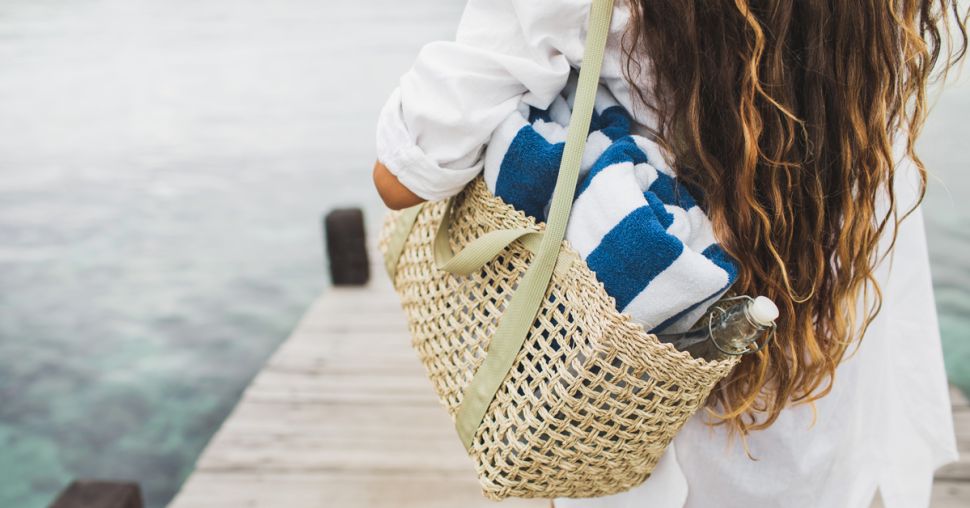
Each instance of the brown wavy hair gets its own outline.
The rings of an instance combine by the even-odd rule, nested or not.
[[[741,265],[734,290],[741,294],[764,295],[777,302],[780,312],[776,338],[758,354],[748,355],[711,396],[708,407],[716,423],[727,423],[742,434],[770,426],[789,403],[812,403],[830,392],[837,365],[879,311],[882,296],[873,274],[881,235],[887,230],[895,242],[896,227],[909,211],[898,212],[891,186],[897,166],[892,147],[897,132],[920,176],[920,201],[925,191],[926,170],[913,148],[927,113],[927,86],[963,57],[967,48],[967,15],[958,11],[957,0],[628,0],[631,19],[623,40],[626,78],[639,96],[638,105],[651,109],[660,122],[654,134],[675,160],[679,179],[699,195],[723,246]],[[889,207],[884,215],[876,204],[887,197]],[[653,80],[642,81],[646,71]]]

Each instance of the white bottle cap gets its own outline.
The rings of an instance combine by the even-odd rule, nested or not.
[[[777,318],[779,314],[779,310],[772,300],[763,296],[758,296],[753,300],[748,309],[749,317],[761,326],[771,326]]]

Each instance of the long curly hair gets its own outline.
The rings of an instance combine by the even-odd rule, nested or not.
[[[660,122],[654,134],[675,160],[679,179],[700,195],[720,242],[742,267],[733,289],[742,294],[766,295],[780,306],[776,338],[758,354],[748,355],[712,394],[707,407],[717,423],[727,423],[742,434],[770,426],[789,403],[811,403],[830,392],[836,368],[851,345],[861,338],[881,306],[881,294],[873,273],[880,256],[876,249],[884,232],[895,241],[895,229],[912,209],[899,211],[891,187],[899,162],[893,158],[894,137],[899,136],[920,177],[920,201],[925,191],[926,170],[913,148],[927,113],[927,87],[964,56],[967,48],[967,15],[951,0],[628,0],[631,19],[623,40],[626,78],[639,96],[638,105],[651,109]]]

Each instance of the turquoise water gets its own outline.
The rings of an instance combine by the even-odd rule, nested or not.
[[[373,124],[382,101],[424,41],[452,36],[462,2],[376,0],[338,3],[315,0],[5,0],[0,3],[0,285],[0,507],[44,507],[61,487],[75,477],[125,478],[140,481],[152,507],[164,505],[254,373],[325,284],[319,222],[321,212],[338,205],[364,205],[374,221],[379,204],[369,188],[369,165],[373,158]],[[970,111],[970,87],[966,79],[944,96],[925,132],[923,153],[940,182],[934,182],[926,207],[936,289],[951,376],[970,388],[970,207],[970,158],[964,148]]]
[[[970,117],[970,68],[967,68],[939,97],[928,121],[920,142],[920,151],[931,175],[925,205],[927,233],[935,294],[943,340],[946,368],[951,381],[961,387],[965,393],[970,394],[970,151],[967,144],[970,139],[970,126],[966,123]]]
[[[382,103],[423,42],[451,36],[460,10],[459,2],[417,1],[322,2],[318,0],[3,0],[0,5],[0,286],[0,508],[43,507],[74,477],[125,478],[140,481],[151,507],[163,507],[251,378],[325,284],[320,214],[337,205],[363,205],[378,210],[370,185],[375,119]]]

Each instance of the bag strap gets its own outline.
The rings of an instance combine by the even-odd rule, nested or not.
[[[527,336],[542,302],[559,255],[575,194],[581,162],[589,129],[612,12],[613,0],[592,0],[584,55],[580,71],[578,87],[568,128],[567,137],[545,229],[533,260],[512,296],[491,340],[485,359],[464,391],[462,403],[455,416],[458,434],[466,450],[470,450],[474,437],[495,394],[508,373]]]
[[[407,208],[401,211],[394,221],[394,226],[388,239],[387,247],[384,257],[385,268],[392,283],[394,281],[399,261],[404,249],[407,239],[411,232],[424,205],[423,203]]]
[[[562,158],[544,231],[526,228],[493,231],[469,243],[457,254],[452,251],[448,238],[452,200],[446,204],[444,214],[436,232],[434,245],[436,265],[439,269],[458,275],[473,274],[516,240],[520,241],[534,253],[533,260],[512,296],[491,340],[485,359],[464,391],[462,403],[455,416],[458,434],[465,448],[469,449],[488,407],[508,373],[530,330],[549,284],[553,272],[567,270],[576,259],[569,257],[560,258],[560,250],[571,210],[592,115],[612,12],[613,0],[592,0],[585,50]],[[409,234],[423,207],[423,203],[404,210],[399,217],[385,255],[385,266],[392,280]]]

